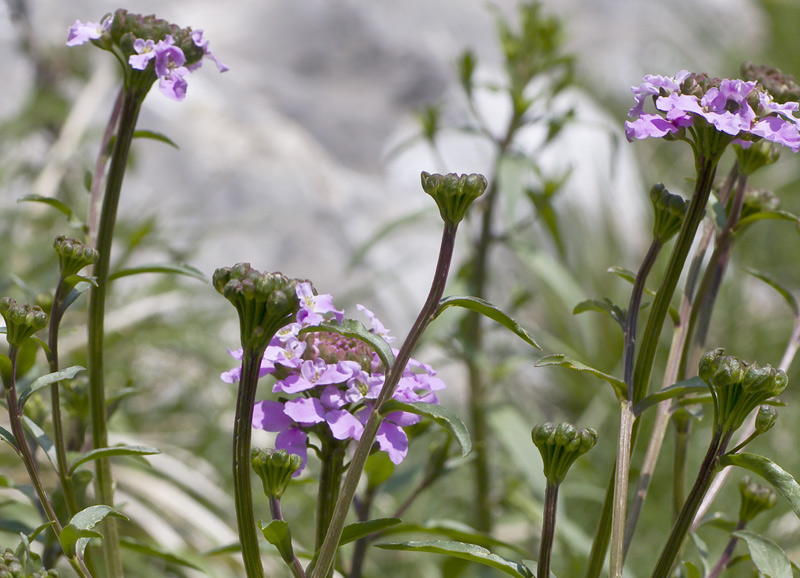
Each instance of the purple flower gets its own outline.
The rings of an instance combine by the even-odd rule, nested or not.
[[[77,19],[70,28],[68,34],[67,46],[75,46],[84,44],[90,40],[100,38],[104,32],[110,28],[113,18],[109,16],[100,23],[96,23],[88,21],[84,23]]]
[[[132,68],[139,70],[145,70],[149,63],[149,61],[156,57],[155,44],[153,40],[145,40],[138,38],[134,41],[133,47],[137,54],[129,56],[129,63]]]
[[[212,53],[208,47],[209,42],[203,39],[203,32],[200,28],[192,32],[191,36],[196,46],[202,49],[204,53],[204,58],[209,58],[216,64],[220,72],[225,72],[230,69],[225,65]],[[190,71],[194,71],[202,65],[202,59],[194,64],[189,66]]]
[[[301,309],[297,316],[298,322],[305,326],[311,325],[313,326],[318,325],[324,320],[323,315],[329,313],[333,313],[337,322],[341,323],[344,313],[342,310],[336,310],[332,303],[332,296],[328,294],[320,295],[314,295],[313,289],[310,283],[298,283],[296,289],[296,294],[301,302]]]

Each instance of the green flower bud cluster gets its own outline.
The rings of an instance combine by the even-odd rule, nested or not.
[[[10,548],[6,548],[0,558],[0,578],[58,578],[59,574],[57,570],[53,569],[49,570],[42,569],[31,572],[27,571]]]
[[[117,9],[113,15],[110,28],[98,39],[93,41],[100,47],[115,52],[114,46],[120,51],[126,64],[130,56],[137,54],[134,48],[134,42],[137,38],[157,42],[165,39],[167,35],[171,36],[175,45],[182,50],[186,59],[184,66],[190,66],[200,61],[204,55],[204,50],[193,41],[191,27],[183,28],[152,15],[133,14],[124,9]]]
[[[296,294],[297,280],[288,278],[279,273],[262,273],[251,267],[249,263],[241,263],[234,266],[216,269],[212,281],[215,289],[233,304],[239,314],[241,343],[243,348],[259,351],[263,351],[278,329],[290,322],[300,308],[300,302]]]
[[[776,495],[774,490],[770,487],[761,485],[750,480],[749,476],[744,476],[739,483],[739,490],[741,499],[739,515],[739,519],[743,522],[750,522],[761,513],[773,507],[776,502]]]
[[[750,413],[760,405],[773,397],[781,394],[789,383],[785,372],[767,365],[762,368],[754,363],[743,362],[732,356],[726,356],[722,348],[702,355],[699,367],[699,376],[709,387],[715,402],[715,426],[726,432],[732,432],[739,428]]]
[[[5,321],[6,327],[6,338],[10,346],[18,348],[37,331],[41,329],[47,325],[47,315],[39,306],[31,306],[27,304],[22,305],[18,305],[15,300],[5,297],[0,300],[0,313]]]
[[[548,481],[556,486],[563,481],[569,469],[576,459],[587,452],[595,446],[597,439],[597,432],[591,428],[578,429],[567,423],[557,424],[550,422],[533,427],[531,436],[534,444],[539,450],[544,463],[543,472]]]
[[[484,192],[488,184],[486,178],[479,174],[465,174],[459,175],[452,173],[444,175],[421,172],[422,189],[435,200],[443,220],[447,225],[454,226],[458,225],[463,218],[472,202]]]
[[[742,205],[740,220],[757,213],[771,211],[776,211],[781,208],[781,199],[771,191],[762,189],[748,189],[745,193]]]
[[[775,163],[778,159],[780,155],[780,147],[774,143],[766,140],[758,140],[746,148],[739,146],[734,148],[739,166],[739,170],[746,175],[750,175],[764,167]]]
[[[755,65],[751,63],[744,63],[741,67],[741,79],[748,81],[757,81],[773,98],[777,102],[782,104],[790,101],[795,102],[800,101],[800,88],[791,74],[783,74],[779,69],[764,65]]]
[[[94,248],[76,239],[60,235],[54,240],[54,247],[58,255],[61,275],[64,278],[74,275],[87,266],[95,263],[99,257],[99,252]]]
[[[759,406],[755,421],[755,432],[759,435],[767,432],[775,425],[777,418],[777,411],[774,406],[766,405]]]
[[[653,186],[649,193],[655,216],[653,230],[653,237],[663,243],[665,243],[675,235],[680,229],[688,204],[681,196],[672,194],[666,189],[664,185],[659,183]]]
[[[261,478],[265,495],[270,498],[280,499],[285,491],[294,473],[302,467],[303,461],[299,455],[289,453],[285,450],[266,450],[258,448],[254,448],[251,453],[251,464],[257,475]]]

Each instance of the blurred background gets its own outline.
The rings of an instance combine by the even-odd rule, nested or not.
[[[476,77],[484,87],[474,99],[488,129],[500,131],[510,115],[509,103],[494,86],[503,80],[503,51],[497,36],[498,18],[516,26],[517,1],[409,0],[402,2],[240,0],[236,2],[132,0],[125,8],[203,30],[212,50],[231,70],[221,75],[210,62],[190,77],[186,101],[177,103],[152,90],[138,126],[166,134],[180,149],[146,139],[136,144],[120,207],[117,263],[188,262],[209,277],[215,268],[245,261],[257,268],[312,280],[320,292],[333,294],[337,305],[355,313],[356,302],[368,306],[402,339],[428,290],[440,232],[437,212],[419,186],[419,172],[481,172],[494,179],[493,146],[460,128],[468,115],[455,63],[466,48],[477,56]],[[646,74],[672,75],[682,69],[735,78],[743,61],[773,65],[788,73],[800,73],[800,4],[792,0],[673,0],[661,3],[608,0],[543,0],[543,11],[562,19],[566,50],[575,56],[575,82],[553,101],[553,111],[570,111],[571,120],[535,159],[540,172],[565,178],[553,205],[559,217],[559,242],[535,218],[524,260],[499,251],[489,273],[489,299],[503,306],[520,297],[519,317],[549,353],[569,351],[606,372],[620,374],[621,339],[612,321],[592,313],[572,316],[573,307],[583,299],[607,297],[625,304],[630,286],[605,271],[614,264],[636,270],[648,243],[651,220],[646,193],[654,182],[664,182],[672,192],[690,193],[693,169],[688,147],[659,142],[626,143],[623,130],[633,86]],[[175,278],[137,277],[118,282],[109,316],[112,388],[135,390],[111,422],[119,441],[148,443],[164,450],[148,470],[122,460],[117,466],[120,500],[151,541],[198,562],[197,554],[235,541],[228,467],[234,391],[216,377],[234,363],[225,350],[238,344],[234,310],[206,284]],[[17,298],[50,290],[57,274],[50,244],[57,233],[78,234],[63,215],[39,204],[16,202],[27,194],[58,197],[85,219],[85,183],[117,89],[117,68],[111,56],[91,46],[65,47],[67,29],[75,19],[97,21],[120,5],[100,0],[6,0],[0,6],[0,77],[4,79],[0,114],[0,290]],[[522,543],[536,533],[541,477],[529,430],[535,422],[563,419],[599,429],[602,442],[563,491],[563,525],[553,570],[560,577],[581,573],[613,455],[617,416],[614,399],[604,385],[564,370],[534,369],[535,355],[501,335],[489,340],[488,350],[501,361],[492,375],[492,422],[497,428],[499,535]],[[746,359],[777,365],[792,330],[791,314],[776,292],[741,272],[754,266],[796,289],[800,284],[800,242],[791,223],[757,225],[737,248],[713,323],[710,342]],[[448,360],[446,336],[456,325],[444,318],[415,357],[437,365],[450,388],[443,400],[465,416],[465,369]],[[800,161],[786,150],[778,164],[755,177],[753,185],[776,191],[788,211],[798,212]],[[783,426],[758,448],[798,476],[796,393],[788,392]],[[644,513],[641,541],[631,554],[631,576],[643,575],[663,534],[657,504]],[[426,502],[408,516],[455,518],[469,505],[469,489],[448,478],[450,500]],[[799,561],[800,526],[783,503],[766,532]],[[433,142],[420,137],[422,110],[438,105],[442,127]],[[211,576],[237,575],[236,557],[220,554],[216,563],[199,562]],[[440,575],[441,559],[420,555],[410,565],[427,577]],[[466,259],[479,222],[463,225],[457,259]],[[83,336],[78,329],[66,335],[64,348],[80,364]],[[304,485],[287,509],[299,516],[309,511]],[[535,151],[541,136],[534,131],[518,137],[521,151]],[[520,206],[509,195],[498,217],[513,222]],[[400,488],[424,462],[411,457],[395,487]],[[530,178],[511,168],[503,181],[512,190]],[[162,575],[197,575],[165,561]],[[450,293],[465,292],[456,276]],[[723,533],[708,540],[721,550]],[[668,449],[659,468],[669,471]],[[129,567],[146,564],[131,554]],[[71,321],[79,328],[81,311]]]

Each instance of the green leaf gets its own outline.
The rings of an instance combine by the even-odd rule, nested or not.
[[[37,443],[42,449],[48,458],[51,464],[56,471],[58,470],[55,449],[53,442],[41,428],[27,416],[23,415],[22,420],[23,425],[35,439]]]
[[[72,379],[79,372],[86,369],[80,366],[71,366],[71,367],[52,373],[47,374],[38,378],[32,383],[20,389],[18,396],[18,406],[21,411],[26,401],[32,394],[42,388],[57,382],[68,379]]]
[[[161,133],[155,131],[147,130],[136,130],[133,134],[133,138],[146,138],[158,141],[169,145],[175,148],[175,149],[179,149],[178,145],[168,137]]]
[[[795,318],[800,317],[800,307],[797,300],[791,292],[783,285],[773,277],[765,273],[752,269],[744,269],[745,273],[757,278],[776,290],[787,303],[791,309]]]
[[[759,220],[778,220],[791,221],[797,224],[800,224],[800,217],[786,211],[762,211],[748,216],[740,220],[734,228],[733,233],[734,235],[739,234],[749,225]]]
[[[578,314],[589,311],[594,311],[609,315],[624,331],[627,312],[606,298],[602,301],[591,299],[585,300],[577,304],[573,310],[573,314]]]
[[[116,446],[96,449],[88,451],[81,455],[71,466],[69,472],[71,476],[79,466],[87,462],[98,459],[119,456],[139,456],[160,454],[161,450],[148,446],[120,445]]]
[[[627,389],[625,383],[621,380],[575,360],[564,354],[551,354],[541,358],[536,362],[535,367],[541,367],[555,365],[569,368],[577,371],[591,374],[611,384],[619,400],[627,399]]]
[[[106,505],[95,505],[87,508],[79,512],[73,516],[68,525],[64,527],[59,539],[64,551],[70,553],[77,552],[78,556],[83,557],[85,548],[88,543],[88,539],[94,537],[102,537],[102,534],[92,529],[98,523],[108,516],[116,517],[128,520],[127,517]]]
[[[394,363],[394,356],[392,352],[391,347],[381,336],[371,332],[359,321],[352,319],[344,319],[340,325],[332,322],[324,322],[316,326],[310,326],[303,329],[300,334],[323,331],[338,334],[350,338],[355,338],[365,343],[375,351],[381,360],[387,372]]]
[[[698,569],[693,563],[688,561],[683,561],[683,565],[686,571],[687,578],[703,578],[703,576]]]
[[[157,547],[126,539],[121,539],[119,543],[121,547],[127,550],[139,553],[151,558],[158,558],[168,563],[192,568],[203,572],[203,568],[192,562],[187,559],[166,551]]]
[[[387,481],[394,472],[394,465],[386,452],[374,452],[368,456],[364,471],[367,477],[367,483],[370,488],[375,488]]]
[[[187,264],[181,263],[169,263],[165,264],[151,264],[128,268],[117,271],[109,275],[109,282],[124,277],[145,273],[157,273],[178,274],[197,279],[204,282],[207,282],[206,276],[199,270]]]
[[[789,503],[796,515],[800,518],[800,486],[791,475],[769,459],[759,455],[749,453],[725,454],[720,461],[720,467],[735,465],[746,469],[760,476],[769,482]]]
[[[400,543],[378,544],[376,546],[383,549],[406,551],[415,551],[442,554],[464,559],[495,568],[516,578],[534,578],[533,573],[523,565],[494,554],[485,548],[472,544],[460,542],[435,540],[436,541],[412,541]]]
[[[0,437],[6,442],[18,453],[19,451],[14,437],[12,433],[1,426],[0,427]]]
[[[355,541],[386,528],[400,524],[402,521],[397,518],[380,518],[367,521],[350,524],[343,529],[339,544],[341,546]]]
[[[423,402],[404,403],[394,399],[390,399],[380,407],[381,414],[385,416],[395,411],[403,411],[430,418],[439,425],[451,433],[458,441],[461,447],[462,456],[466,457],[472,449],[471,441],[468,430],[465,424],[461,421],[459,417],[445,406]]]
[[[38,350],[38,343],[32,338],[30,338],[24,342],[18,352],[16,363],[16,379],[18,380],[32,369],[35,363]]]
[[[690,532],[689,535],[696,549],[702,564],[703,576],[708,575],[710,570],[709,565],[709,559],[708,548],[705,542],[694,532]]]
[[[10,360],[6,354],[0,353],[0,375],[2,378],[4,385],[11,383],[12,371],[12,364]],[[5,327],[3,330],[1,333],[5,333]]]
[[[639,416],[648,408],[665,400],[689,394],[700,393],[708,393],[709,389],[705,382],[697,376],[676,383],[646,397],[634,406],[634,415]]]
[[[540,350],[541,348],[521,325],[499,309],[490,303],[480,298],[467,296],[449,296],[441,299],[432,320],[437,318],[446,308],[453,306],[458,306],[481,314],[504,326],[533,347]]]
[[[733,533],[734,536],[743,540],[746,542],[751,554],[752,560],[759,572],[771,578],[792,578],[793,574],[789,560],[784,551],[773,542],[749,530],[740,530]]]
[[[17,202],[36,202],[48,205],[54,208],[66,216],[70,225],[82,228],[85,226],[81,220],[75,216],[72,210],[63,202],[53,197],[47,197],[40,195],[30,194],[19,198]]]
[[[607,269],[607,272],[614,274],[632,284],[635,282],[635,273],[625,268],[618,266],[612,266]],[[674,324],[678,325],[680,318],[678,311],[674,306],[670,306],[668,312]],[[643,290],[644,294],[654,297],[658,294],[654,291],[645,287]],[[647,304],[643,304],[641,308],[642,309],[646,308]]]
[[[533,572],[533,575],[538,577],[538,562],[530,560],[523,560],[522,563],[529,569]],[[550,578],[556,578],[552,571],[550,573]]]
[[[385,536],[408,533],[421,533],[446,537],[450,540],[472,544],[488,548],[500,547],[517,552],[522,556],[530,554],[526,549],[504,541],[496,539],[489,535],[478,531],[464,523],[452,520],[430,520],[422,524],[405,523],[387,528],[381,533]]]
[[[268,525],[264,526],[263,522],[259,522],[259,527],[268,542],[274,545],[287,565],[292,565],[294,558],[294,554],[292,544],[291,532],[288,523],[283,520],[272,520]]]
[[[78,275],[74,275],[65,279],[65,281],[71,287],[64,298],[59,309],[59,314],[63,315],[66,310],[72,303],[76,301],[78,297],[93,286],[97,286],[97,280],[93,277],[83,277]]]

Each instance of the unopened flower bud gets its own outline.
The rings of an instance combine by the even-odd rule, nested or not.
[[[31,306],[27,304],[22,305],[18,305],[15,300],[6,297],[0,300],[0,314],[4,318],[6,326],[6,338],[10,346],[17,348],[21,347],[23,343],[37,331],[41,329],[47,325],[47,315],[39,306]]]
[[[463,218],[472,202],[484,192],[487,186],[487,179],[481,174],[465,174],[459,175],[451,173],[445,175],[422,172],[421,177],[422,186],[425,192],[433,198],[437,204],[442,218],[447,225],[454,226],[458,225]]]
[[[302,467],[303,461],[301,456],[289,453],[285,450],[266,450],[258,448],[254,448],[251,453],[251,464],[254,470],[261,479],[263,484],[264,493],[270,498],[280,499],[285,491],[294,474]]]
[[[687,206],[687,202],[679,195],[672,194],[665,188],[663,184],[655,184],[650,191],[650,200],[653,205],[655,216],[653,230],[653,236],[662,243],[666,242],[676,234],[680,229]]]
[[[783,74],[779,69],[764,65],[755,65],[751,63],[744,63],[741,68],[741,78],[746,81],[750,81],[755,80],[772,96],[775,101],[782,104],[791,101],[795,102],[800,100],[800,88],[795,81],[792,75],[788,74]]]
[[[765,511],[772,508],[776,502],[776,495],[774,491],[771,487],[764,486],[750,480],[749,476],[744,476],[739,483],[739,488],[741,500],[739,515],[741,521],[746,523],[752,521],[756,516]]]
[[[300,301],[296,294],[297,280],[288,278],[279,273],[262,273],[250,267],[249,263],[241,263],[229,268],[221,268],[216,270],[212,278],[214,288],[233,304],[239,314],[240,322],[240,334],[242,347],[257,350],[263,350],[278,330],[291,321],[300,308]]]
[[[778,145],[767,140],[758,140],[746,148],[740,146],[734,148],[736,154],[740,172],[746,175],[750,175],[761,168],[768,165],[774,164],[778,159],[780,155],[780,150]],[[754,107],[758,110],[758,102]]]
[[[532,439],[534,444],[539,450],[543,460],[543,466],[544,475],[550,483],[557,485],[563,481],[569,469],[576,459],[591,449],[597,442],[597,432],[591,428],[578,429],[567,423],[556,424],[551,422],[547,423],[535,426],[532,431]]]
[[[781,201],[779,197],[769,190],[761,189],[748,189],[745,193],[742,204],[740,220],[757,213],[763,212],[776,211],[780,209]]]
[[[756,415],[755,428],[756,433],[760,435],[767,432],[775,425],[777,418],[777,411],[773,406],[762,404],[759,408]]]
[[[82,269],[87,266],[95,263],[99,257],[98,251],[94,248],[76,239],[60,235],[54,240],[54,247],[58,255],[61,274],[63,279],[76,274]]]

